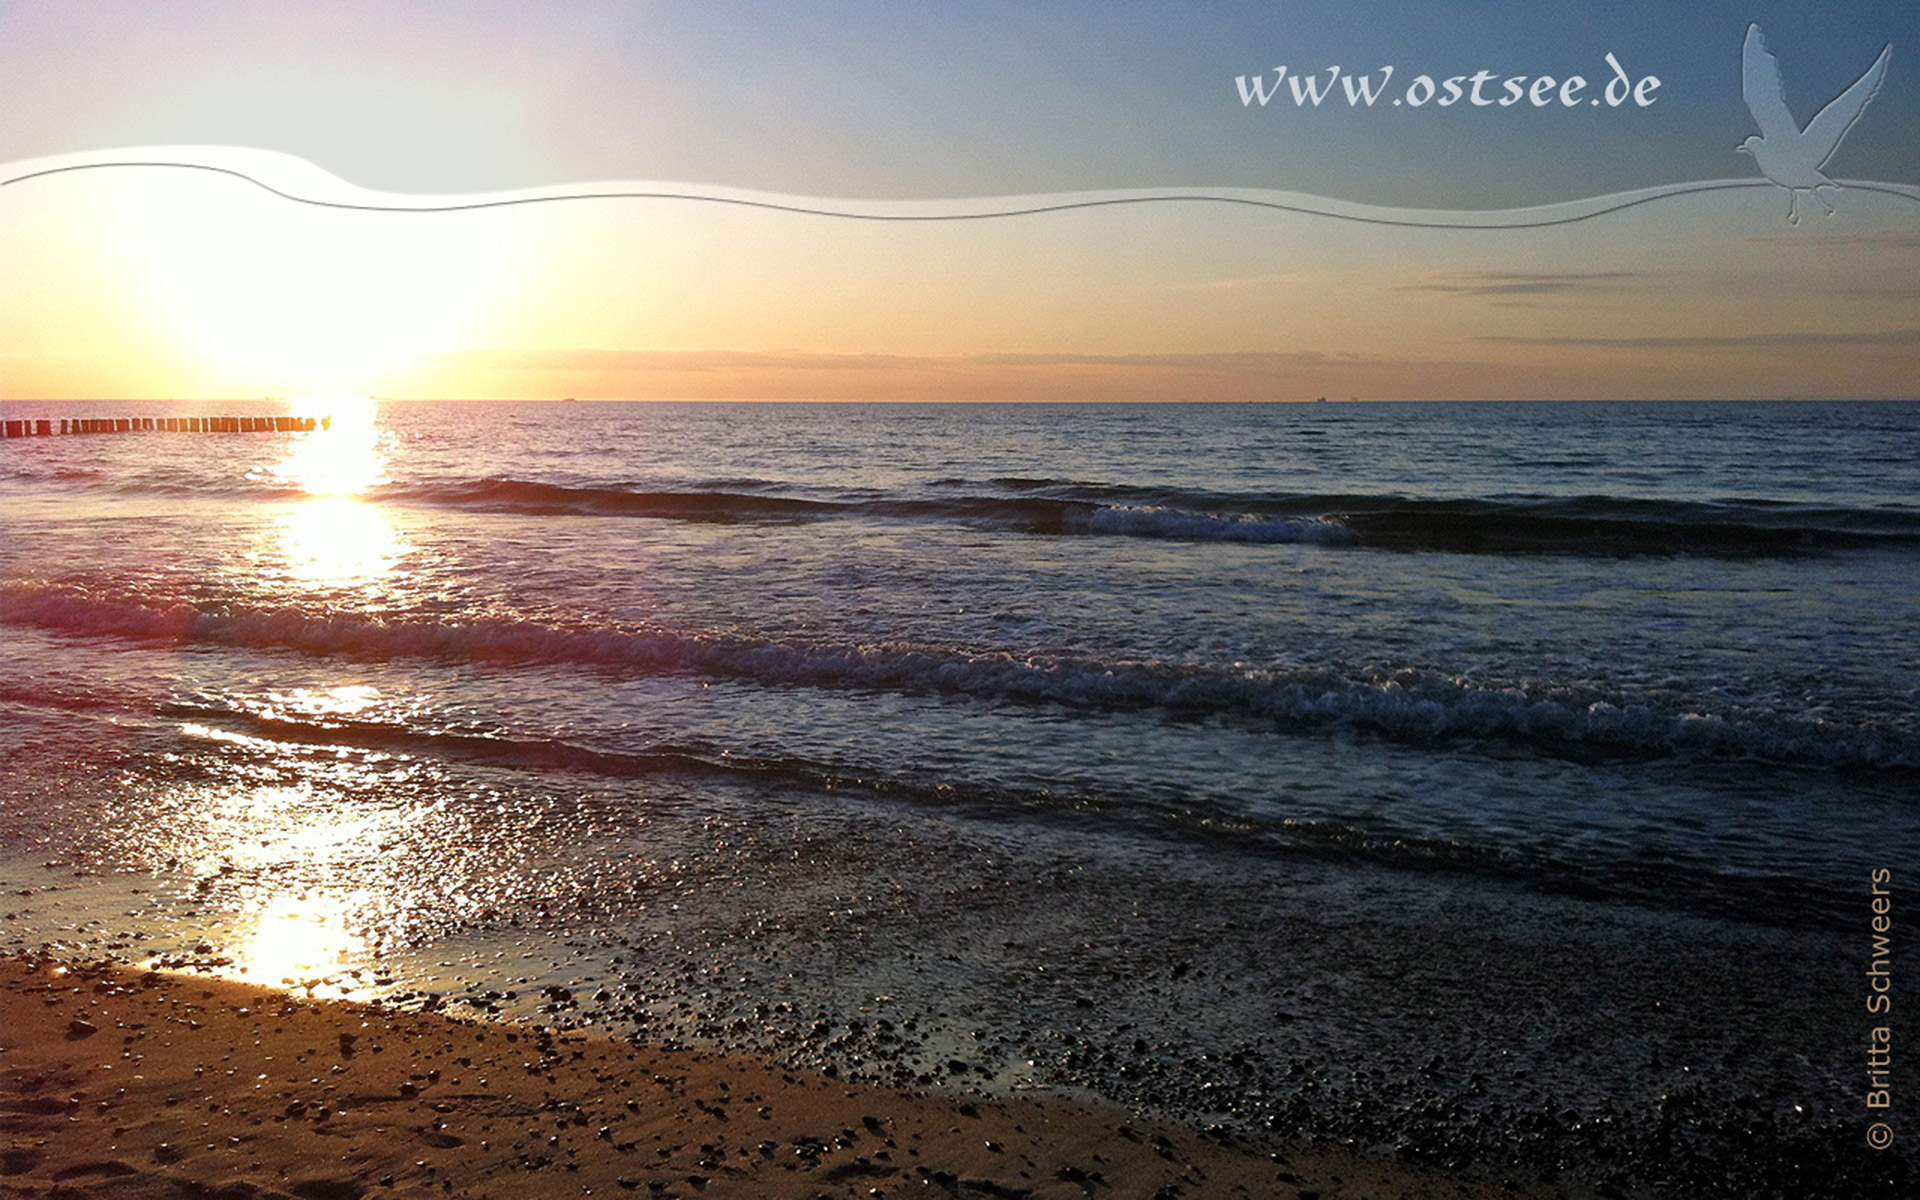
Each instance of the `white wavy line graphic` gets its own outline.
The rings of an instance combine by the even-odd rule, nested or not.
[[[1495,210],[1421,209],[1379,206],[1303,193],[1268,189],[1181,187],[918,200],[809,197],[718,186],[649,182],[598,182],[454,195],[393,194],[359,187],[294,154],[227,147],[150,147],[30,160],[0,166],[0,188],[62,175],[93,171],[160,170],[204,172],[238,179],[286,200],[313,207],[374,212],[409,213],[453,212],[580,200],[635,200],[700,202],[812,216],[886,222],[942,222],[1001,219],[1110,207],[1156,204],[1211,204],[1244,206],[1365,224],[1454,230],[1535,228],[1570,224],[1669,199],[1709,192],[1778,187],[1766,178],[1708,180],[1661,185],[1550,204]],[[1843,181],[1838,186],[1920,202],[1920,187],[1877,181]]]

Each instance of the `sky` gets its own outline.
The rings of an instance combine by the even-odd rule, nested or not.
[[[1429,3],[647,3],[0,3],[0,181],[0,279],[0,399],[231,397],[338,392],[400,396],[973,400],[1193,400],[1914,396],[1920,369],[1920,34],[1907,6]],[[1749,21],[1763,28],[1793,114],[1803,123],[1893,46],[1884,82],[1828,164],[1834,179],[1896,184],[1894,193],[1847,187],[1798,201],[1774,186],[1688,192],[1553,228],[1418,229],[1190,199],[981,220],[887,223],[676,199],[571,199],[455,213],[341,211],[294,203],[229,174],[127,166],[21,177],[49,164],[216,160],[263,180],[297,162],[323,194],[372,202],[631,181],[733,195],[821,197],[865,207],[1127,189],[1269,189],[1382,210],[1517,210],[1675,184],[1762,177],[1736,146],[1757,129],[1741,95],[1741,46]],[[1296,103],[1287,78],[1380,80],[1377,102]],[[1439,102],[1480,71],[1484,104]]]

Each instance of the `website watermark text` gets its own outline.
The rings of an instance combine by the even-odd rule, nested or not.
[[[1578,73],[1561,78],[1548,75],[1502,75],[1489,69],[1438,78],[1420,73],[1396,92],[1393,78],[1397,69],[1390,64],[1364,74],[1351,73],[1336,65],[1308,73],[1291,72],[1286,64],[1256,76],[1235,76],[1235,85],[1243,107],[1266,107],[1277,101],[1280,107],[1317,108],[1328,100],[1355,108],[1370,108],[1385,100],[1395,107],[1450,107],[1461,103],[1473,108],[1552,107],[1651,107],[1659,98],[1660,78],[1651,74],[1634,79],[1611,51],[1603,57],[1610,74],[1591,81]]]

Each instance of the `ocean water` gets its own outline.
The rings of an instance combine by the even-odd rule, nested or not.
[[[51,945],[343,994],[728,1047],[897,1083],[1093,1095],[1250,1136],[1319,1136],[1438,1164],[1530,1165],[1717,1196],[1904,1187],[1912,1151],[1866,1149],[1870,873],[1888,869],[1899,905],[1920,851],[1920,404],[813,405],[391,402],[335,406],[331,428],[309,434],[72,436],[0,442],[1,945]],[[13,405],[5,417],[252,412],[265,406]]]

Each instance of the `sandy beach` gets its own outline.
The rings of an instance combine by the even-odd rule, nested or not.
[[[1137,1121],[1113,1109],[901,1091],[785,1071],[747,1058],[661,1050],[545,1028],[338,1002],[318,1003],[227,981],[17,954],[0,961],[6,1027],[0,1034],[0,1196],[352,1200],[365,1196],[549,1197],[629,1194],[659,1197],[951,1196],[956,1197],[1271,1197],[1342,1200],[1491,1195],[1582,1197],[1593,1192],[1511,1179],[1468,1181],[1323,1149],[1280,1150]]]

